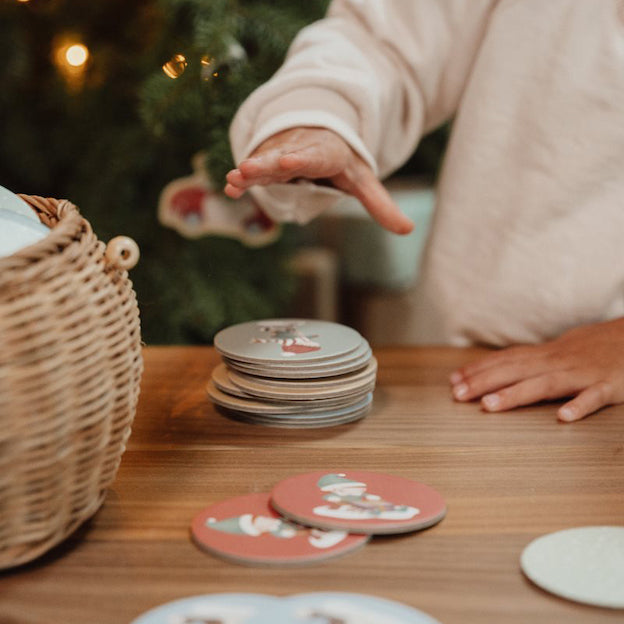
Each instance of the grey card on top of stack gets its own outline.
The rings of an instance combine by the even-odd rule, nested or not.
[[[214,343],[224,362],[215,368],[207,387],[208,396],[228,416],[247,422],[283,427],[322,427],[346,423],[362,418],[370,411],[376,376],[377,364],[367,341],[355,330],[340,324],[326,321],[299,319],[270,319],[243,323],[224,329],[216,335]]]

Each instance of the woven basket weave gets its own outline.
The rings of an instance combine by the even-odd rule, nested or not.
[[[138,398],[142,365],[139,316],[136,298],[126,270],[135,264],[138,251],[130,239],[105,245],[96,238],[89,224],[70,202],[22,195],[52,230],[44,239],[0,260],[0,570],[32,560],[56,545],[98,510],[116,473],[129,435]]]

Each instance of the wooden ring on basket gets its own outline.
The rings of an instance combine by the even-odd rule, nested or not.
[[[117,236],[109,241],[105,251],[105,257],[108,262],[114,266],[122,270],[130,270],[136,265],[139,259],[140,253],[138,245],[132,238],[125,236]]]

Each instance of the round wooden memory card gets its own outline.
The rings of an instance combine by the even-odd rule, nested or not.
[[[233,382],[244,390],[248,388],[252,390],[272,390],[295,391],[299,389],[314,389],[320,391],[326,390],[331,393],[350,383],[365,385],[376,380],[377,364],[375,357],[371,357],[366,366],[355,372],[317,379],[280,379],[259,377],[228,368],[227,373]]]
[[[401,603],[368,595],[340,592],[318,592],[281,597],[259,594],[229,593],[193,596],[166,603],[139,616],[130,624],[287,624],[292,623],[307,624],[439,624],[439,622],[423,612]]]
[[[248,392],[243,388],[232,381],[225,364],[221,363],[214,368],[211,377],[211,381],[218,390],[236,397],[251,399],[253,398],[253,394]],[[209,388],[206,389],[209,393]]]
[[[368,595],[338,592],[314,592],[316,593],[300,594],[283,599],[284,619],[274,619],[270,622],[295,622],[317,624],[440,624],[436,619],[421,611],[401,603]]]
[[[237,366],[246,368],[250,370],[258,370],[271,371],[278,378],[281,373],[291,371],[306,372],[310,371],[325,370],[334,371],[349,366],[355,366],[363,362],[367,364],[372,356],[372,351],[368,342],[363,339],[361,344],[354,350],[346,354],[335,357],[325,358],[321,360],[314,359],[310,360],[306,360],[297,358],[293,359],[285,359],[277,362],[265,360],[252,362],[236,358],[223,354],[224,361],[229,362],[234,362]]]
[[[374,369],[365,376],[359,376],[353,381],[346,376],[342,384],[328,386],[324,385],[319,385],[313,381],[306,383],[291,383],[290,387],[282,383],[270,383],[274,380],[264,378],[260,381],[256,378],[228,369],[224,366],[225,371],[217,367],[212,376],[218,387],[222,380],[222,389],[237,388],[239,393],[270,399],[281,400],[304,400],[336,398],[373,390],[376,378]]]
[[[230,378],[225,371],[225,365],[221,364],[214,369],[211,379],[207,386],[207,393],[217,395],[217,391],[224,393],[216,396],[217,400],[224,395],[229,395],[239,400],[252,403],[252,406],[262,405],[268,408],[261,411],[267,411],[270,406],[277,408],[287,408],[287,412],[296,412],[300,410],[308,410],[312,408],[316,410],[338,408],[351,405],[367,396],[372,390],[368,388],[364,388],[355,393],[330,397],[319,398],[315,396],[307,397],[301,394],[297,395],[299,400],[293,400],[288,397],[273,396],[269,397],[256,396],[252,393],[245,392],[231,382]]]
[[[364,545],[369,538],[365,535],[354,535],[342,530],[320,530],[302,526],[279,516],[270,505],[268,493],[257,493],[230,499],[211,505],[199,513],[192,521],[191,532],[196,545],[213,554],[236,563],[255,565],[294,565],[318,562],[348,553]]]
[[[262,377],[284,379],[301,379],[324,378],[359,371],[369,363],[372,352],[369,353],[349,363],[336,366],[318,366],[313,367],[309,366],[296,368],[294,367],[283,367],[279,369],[257,366],[252,366],[238,362],[223,356],[223,361],[231,368],[246,374],[258,377]]]
[[[296,401],[279,402],[275,401],[268,401],[251,397],[244,397],[231,395],[219,389],[211,378],[206,385],[207,394],[213,402],[226,408],[256,414],[284,414],[297,415],[307,413],[313,414],[322,412],[330,416],[336,416],[341,414],[343,410],[352,409],[371,400],[371,393],[361,393],[345,399],[330,399],[306,402]]]
[[[260,415],[252,414],[248,412],[242,412],[221,407],[217,408],[222,414],[229,418],[249,424],[259,425],[282,428],[319,428],[332,427],[351,423],[361,419],[369,414],[371,410],[371,405],[370,403],[361,407],[357,407],[340,415],[328,416],[322,414],[314,415],[292,416],[282,416]]]
[[[400,477],[368,471],[350,471],[340,472],[318,471],[289,478],[276,485],[271,494],[271,504],[281,514],[303,524],[328,529],[339,529],[370,534],[383,534],[402,533],[426,528],[440,521],[446,513],[446,505],[441,495],[434,489],[424,484]]]
[[[193,596],[166,603],[147,611],[131,622],[131,624],[177,624],[234,623],[241,624],[249,622],[257,615],[271,612],[279,602],[278,598],[261,594],[225,593],[219,594]]]
[[[298,319],[268,319],[259,321],[253,321],[232,326],[218,332],[214,340],[214,346],[223,355],[229,358],[246,362],[277,363],[287,360],[298,361],[307,361],[337,358],[356,350],[363,342],[362,336],[356,331],[346,326],[326,321]]]
[[[624,526],[589,526],[568,529],[545,535],[534,540],[523,550],[521,557],[521,567],[526,576],[534,583],[545,590],[573,601],[604,607],[624,609]]]

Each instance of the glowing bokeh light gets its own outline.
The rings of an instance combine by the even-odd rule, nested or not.
[[[169,61],[162,66],[163,72],[170,78],[175,79],[181,76],[184,72],[188,64],[186,58],[183,54],[175,54]]]
[[[89,57],[89,52],[86,46],[77,43],[69,46],[65,52],[65,59],[67,63],[73,67],[80,67],[84,65],[87,61]]]

